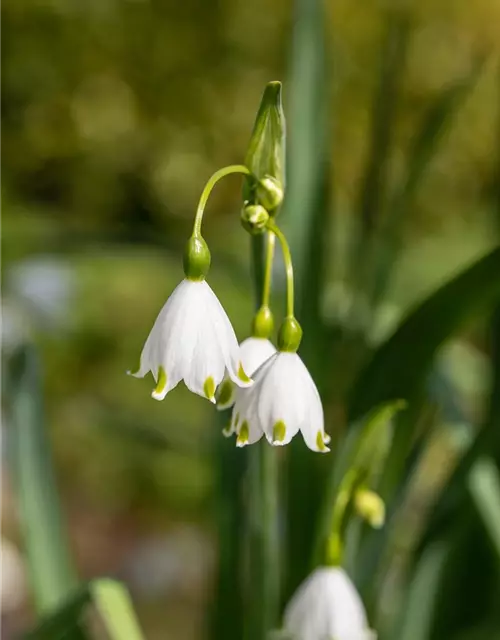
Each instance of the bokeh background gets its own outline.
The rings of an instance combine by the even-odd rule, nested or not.
[[[60,492],[73,550],[82,576],[116,575],[129,585],[146,638],[202,639],[206,636],[219,550],[217,540],[218,424],[211,404],[179,387],[161,404],[150,399],[151,381],[128,378],[124,372],[134,365],[157,312],[182,275],[182,251],[204,183],[217,168],[243,160],[264,86],[269,80],[282,79],[285,114],[291,114],[290,145],[301,138],[297,49],[307,11],[303,2],[224,0],[89,0],[3,0],[2,163],[2,284],[4,365],[19,343],[35,343],[42,363],[46,415]],[[386,338],[409,308],[458,271],[498,244],[498,222],[493,201],[498,184],[498,68],[500,5],[492,0],[404,3],[338,0],[324,3],[321,21],[326,52],[321,102],[327,129],[318,121],[318,137],[325,142],[328,161],[325,239],[329,246],[320,299],[320,315],[352,336],[363,334],[370,349]],[[490,372],[486,316],[440,351],[437,391],[424,416],[437,427],[407,509],[417,526],[427,505],[484,415]],[[397,250],[374,313],[365,319],[370,296],[359,288],[365,277],[362,258],[352,267],[361,228],[372,229],[373,200],[363,203],[363,185],[377,139],[373,122],[390,129],[391,144],[382,164],[385,189],[377,192],[376,209],[382,210],[401,180],[416,133],[442,93],[453,87],[460,89],[398,229]],[[241,179],[229,177],[213,191],[203,227],[212,252],[211,282],[242,340],[248,333],[253,305],[248,240],[239,223]],[[8,639],[34,621],[15,497],[7,469],[2,465],[3,632]],[[342,395],[349,382],[350,367],[329,397],[327,430],[336,438],[344,426]],[[393,61],[395,82],[380,89],[384,55]],[[393,8],[404,9],[404,26],[388,36]],[[276,301],[280,300],[283,282],[278,260],[275,281]],[[2,421],[2,435],[9,434],[8,413]],[[303,92],[308,90],[306,65]],[[288,225],[286,206],[281,223]]]

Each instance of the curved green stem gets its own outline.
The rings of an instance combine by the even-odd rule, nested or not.
[[[197,209],[193,227],[193,237],[201,234],[201,226],[205,207],[211,192],[217,182],[225,176],[235,173],[250,175],[250,171],[245,165],[230,165],[215,172],[208,181],[205,186],[201,195]]]
[[[287,317],[294,317],[294,284],[293,267],[291,255],[288,243],[284,234],[273,222],[268,222],[267,229],[273,233],[278,239],[282,248],[283,257],[285,265],[287,281]]]
[[[261,307],[268,307],[269,305],[270,294],[272,274],[272,267],[274,254],[275,242],[276,237],[274,233],[268,233],[266,249],[265,268],[263,282],[262,296]]]
[[[345,475],[341,482],[333,510],[331,530],[327,545],[326,556],[326,564],[331,565],[338,565],[341,563],[342,551],[342,533],[346,511],[352,497],[359,474],[355,468],[351,468]]]

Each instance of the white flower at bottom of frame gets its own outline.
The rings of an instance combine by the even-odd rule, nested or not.
[[[277,352],[253,373],[254,385],[247,389],[238,390],[232,416],[231,427],[237,434],[237,447],[256,443],[264,434],[271,445],[287,445],[299,430],[308,447],[314,451],[329,452],[327,445],[331,438],[324,432],[324,418],[321,400],[313,379],[298,354],[289,352]]]
[[[153,399],[162,400],[182,379],[190,390],[215,403],[215,390],[223,378],[226,370],[230,378],[239,386],[246,387],[252,384],[252,380],[247,376],[239,358],[239,345],[232,326],[227,315],[218,299],[206,281],[196,281],[184,279],[175,289],[160,312],[150,333],[141,354],[139,371],[130,374],[142,378],[151,370],[157,385],[152,394]]]
[[[249,337],[240,344],[240,358],[244,372],[250,376],[270,357],[276,353],[276,348],[267,338]],[[216,397],[218,410],[223,410],[232,406],[235,401],[237,389],[232,380],[227,375],[217,390]],[[230,427],[222,432],[227,436],[231,435],[235,430]]]
[[[286,607],[284,615],[284,628],[294,640],[376,640],[376,635],[368,626],[366,612],[361,599],[354,585],[345,571],[338,567],[322,567],[315,570],[299,587]]]

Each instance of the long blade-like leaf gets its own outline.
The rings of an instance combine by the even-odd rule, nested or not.
[[[469,473],[468,480],[468,488],[473,500],[473,502],[481,518],[488,534],[500,560],[500,476],[497,468],[494,462],[491,458],[481,458],[474,464]]]
[[[432,160],[439,148],[439,144],[466,98],[475,86],[484,65],[485,58],[481,56],[476,59],[470,73],[459,79],[444,90],[430,106],[424,117],[420,128],[414,137],[409,152],[408,167],[406,175],[394,194],[388,208],[388,214],[380,234],[373,281],[372,302],[374,304],[381,300],[387,288],[392,267],[399,254],[401,242],[400,237],[401,226],[404,222],[405,212],[409,210],[415,195]]]
[[[48,440],[45,428],[39,366],[36,354],[32,348],[25,348],[16,353],[12,360],[9,378],[12,420],[9,436],[10,441],[9,460],[13,477],[32,586],[33,595],[37,611],[41,614],[46,614],[58,606],[77,585],[77,577],[71,558],[65,533]]]
[[[394,640],[429,640],[431,636],[433,617],[444,564],[447,556],[448,548],[442,543],[429,548],[420,560],[408,592],[408,599],[404,610],[404,619],[401,627],[394,636]]]
[[[382,402],[402,398],[410,401],[420,389],[437,350],[443,342],[480,312],[487,310],[500,298],[500,248],[496,248],[439,289],[409,314],[397,330],[376,352],[371,360],[358,378],[351,396],[349,414],[352,422]]]
[[[288,125],[287,170],[287,187],[282,215],[284,228],[291,248],[296,284],[296,298],[297,316],[304,329],[304,338],[300,352],[316,378],[318,372],[315,356],[322,353],[323,329],[319,319],[320,299],[325,269],[325,259],[327,246],[329,213],[325,195],[329,184],[328,173],[328,85],[326,81],[326,49],[324,4],[319,0],[295,0],[293,41],[289,82],[285,87]],[[319,495],[309,490],[318,474],[313,455],[299,441],[292,443],[288,453],[288,499],[287,503],[288,525],[287,561],[285,566],[288,573],[283,596],[286,600],[304,577],[308,567],[307,551],[312,543],[313,527],[304,526],[305,522],[313,522],[317,510]],[[302,480],[308,478],[309,485]]]
[[[75,592],[51,615],[42,621],[38,628],[24,635],[24,640],[61,640],[65,638],[73,638],[85,616],[87,608],[91,605],[95,608],[109,640],[143,640],[143,636],[136,618],[134,610],[127,589],[119,582],[106,578],[102,578],[92,581]]]

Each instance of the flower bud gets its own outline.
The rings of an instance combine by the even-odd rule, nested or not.
[[[385,503],[379,495],[373,491],[365,489],[359,489],[356,493],[354,499],[354,505],[356,512],[374,528],[379,529],[384,525],[385,519]]]
[[[258,181],[271,177],[282,192],[285,184],[285,119],[282,106],[281,93],[282,86],[280,82],[275,81],[267,83],[256,118],[245,160],[245,164],[251,172],[253,178]],[[246,179],[244,190],[244,199],[255,203],[255,180]],[[274,210],[276,205],[269,209]],[[266,204],[262,202],[267,209]]]
[[[257,234],[263,232],[269,219],[269,214],[263,206],[259,205],[246,205],[241,213],[241,220],[243,225],[246,230],[253,234]]]
[[[270,176],[267,176],[259,180],[257,187],[257,199],[268,211],[272,211],[278,208],[281,204],[283,200],[283,190],[279,182],[274,178]]]
[[[183,258],[184,273],[189,280],[195,281],[199,281],[204,279],[210,267],[211,259],[210,251],[205,241],[201,235],[192,235],[186,245]]]

